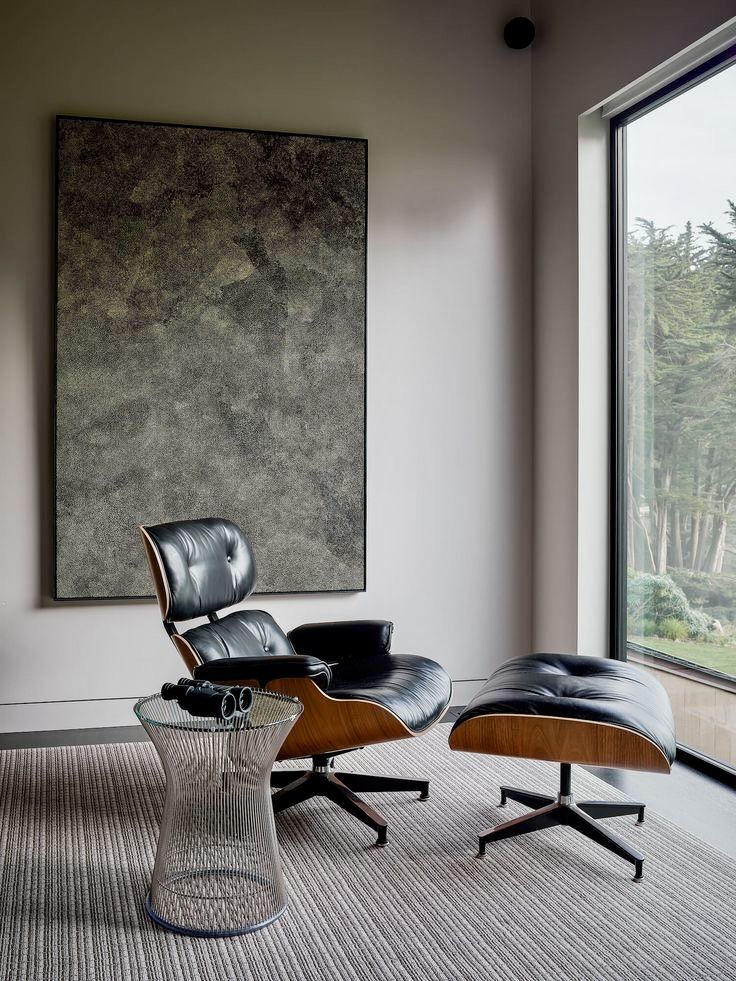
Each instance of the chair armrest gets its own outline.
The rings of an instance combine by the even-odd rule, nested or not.
[[[334,663],[356,656],[387,656],[390,652],[393,622],[381,620],[361,620],[304,624],[291,631],[287,636],[298,654],[320,658],[329,663]]]
[[[321,688],[325,689],[331,680],[331,671],[327,664],[316,658],[297,655],[265,655],[265,656],[222,658],[202,663],[194,668],[194,678],[216,682],[229,682],[235,684],[240,680],[254,679],[264,686],[271,681],[287,678],[307,678],[312,680]]]

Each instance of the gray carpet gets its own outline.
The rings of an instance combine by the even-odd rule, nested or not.
[[[0,834],[3,863],[0,903],[0,977],[9,981],[123,981],[140,979],[365,981],[377,979],[500,979],[592,981],[691,981],[736,979],[736,863],[653,813],[642,828],[626,817],[606,822],[646,852],[645,882],[632,884],[630,866],[564,828],[493,845],[484,861],[474,858],[477,831],[524,810],[513,803],[503,812],[494,807],[499,782],[553,791],[557,771],[552,765],[451,753],[446,744],[448,726],[441,726],[425,738],[361,751],[347,758],[356,770],[429,774],[433,781],[433,798],[422,804],[409,795],[371,795],[390,822],[388,849],[368,848],[372,834],[325,802],[312,802],[278,817],[291,908],[278,923],[257,934],[228,940],[194,940],[164,933],[149,922],[142,908],[153,861],[163,790],[162,772],[152,747],[146,743],[5,751],[0,754]],[[609,798],[617,792],[577,767],[574,776],[579,797]]]

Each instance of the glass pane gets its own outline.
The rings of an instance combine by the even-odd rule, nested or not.
[[[736,111],[736,65],[732,65],[625,126],[624,174],[626,191],[625,323],[626,347],[626,421],[625,452],[628,644],[668,656],[653,662],[659,673],[677,674],[677,665],[690,664],[702,669],[688,673],[692,719],[680,719],[680,741],[736,766],[736,686],[727,679],[736,680]],[[678,672],[678,695],[684,715],[687,694],[681,691],[684,672]]]

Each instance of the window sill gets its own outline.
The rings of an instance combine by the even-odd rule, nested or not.
[[[633,662],[654,667],[658,670],[691,680],[695,682],[736,694],[736,679],[715,670],[701,666],[643,646],[627,643],[627,657]]]

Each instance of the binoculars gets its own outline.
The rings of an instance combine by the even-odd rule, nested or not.
[[[238,715],[247,716],[254,698],[251,688],[236,686],[219,686],[203,680],[181,679],[177,684],[165,683],[161,690],[161,697],[165,700],[176,700],[180,707],[194,717],[228,720]]]

